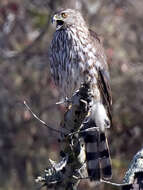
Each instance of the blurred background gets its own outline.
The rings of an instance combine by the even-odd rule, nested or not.
[[[54,160],[58,160],[59,146],[57,139],[57,134],[49,130],[32,117],[23,104],[24,99],[31,108],[42,120],[54,128],[58,128],[64,110],[63,106],[55,105],[58,100],[58,91],[55,87],[50,77],[48,59],[47,55],[49,44],[54,28],[51,26],[50,19],[53,12],[62,7],[76,7],[82,11],[84,17],[88,23],[89,27],[101,35],[105,47],[111,74],[111,83],[113,98],[113,126],[108,132],[108,136],[113,163],[113,181],[118,183],[122,181],[124,175],[129,163],[133,156],[143,145],[143,129],[142,131],[143,121],[143,1],[139,0],[69,0],[0,0],[0,189],[7,190],[15,190],[36,189],[34,180],[36,176],[40,175],[49,164],[48,159],[49,157]],[[95,189],[94,184],[82,182],[79,189]],[[100,189],[112,189],[112,187],[101,185]]]

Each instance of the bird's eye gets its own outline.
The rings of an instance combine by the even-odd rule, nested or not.
[[[67,13],[63,13],[60,15],[64,18],[66,18],[68,16]]]

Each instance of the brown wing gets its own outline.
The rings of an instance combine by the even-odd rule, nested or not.
[[[103,104],[104,104],[108,112],[108,114],[110,118],[111,122],[112,121],[111,114],[111,110],[112,100],[110,84],[110,78],[109,74],[108,67],[106,59],[106,55],[105,55],[101,40],[100,39],[96,33],[91,30],[89,30],[92,38],[94,39],[95,43],[96,51],[97,55],[96,55],[98,59],[101,64],[101,66],[97,68],[98,72],[98,84],[101,94],[103,100]]]
[[[100,89],[101,94],[103,99],[103,104],[106,106],[108,113],[109,116],[111,121],[112,121],[111,110],[112,101],[111,90],[109,83],[109,79],[105,71],[104,70],[99,68],[98,73],[98,85]]]
[[[101,40],[98,34],[90,29],[89,30],[90,34],[94,39],[98,40],[99,43],[101,43]]]

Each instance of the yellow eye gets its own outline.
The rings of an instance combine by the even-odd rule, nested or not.
[[[66,18],[68,16],[67,13],[63,13],[60,15],[64,18]]]

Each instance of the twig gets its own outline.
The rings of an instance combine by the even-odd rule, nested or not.
[[[104,180],[101,179],[100,182],[108,184],[115,186],[122,187],[120,186],[131,185],[128,183],[124,183],[120,184],[108,181]],[[81,176],[81,178],[74,176],[72,176],[76,179],[82,180],[86,179],[90,179],[90,177],[86,177],[82,178]]]
[[[130,185],[129,183],[124,183],[120,184],[108,181],[104,180],[101,179],[100,181],[104,183],[109,184],[114,186],[118,186],[121,187],[121,186]]]
[[[35,118],[41,123],[43,123],[41,124],[47,127],[47,128],[55,132],[60,133],[61,133],[65,134],[61,131],[53,128],[48,125],[35,114],[31,109],[26,102],[25,100],[24,102],[23,102],[26,107],[34,117]]]
[[[90,127],[90,128],[79,130],[71,133],[67,136],[71,136],[77,134],[77,133],[80,134],[91,131],[100,130],[100,128],[98,127]],[[110,127],[105,127],[108,128]]]
[[[92,128],[88,128],[80,131],[79,130],[71,133],[67,136],[71,136],[77,134],[77,133],[80,134],[90,131],[94,131],[100,128],[98,127],[90,127]]]
[[[56,106],[57,105],[68,103],[71,103],[72,101],[66,97],[65,98],[61,100],[58,102],[56,102]]]

